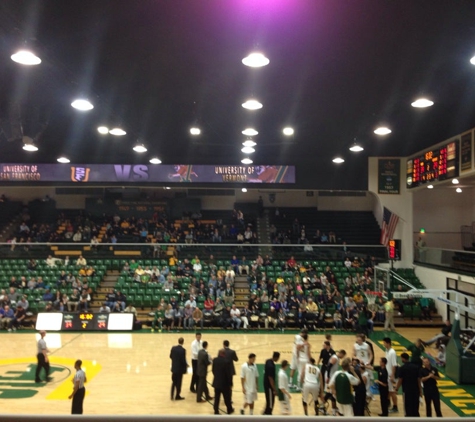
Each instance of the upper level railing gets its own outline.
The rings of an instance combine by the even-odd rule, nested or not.
[[[415,263],[418,263],[436,267],[438,268],[442,267],[448,270],[452,270],[475,273],[475,252],[447,249],[423,247],[425,248],[416,248],[414,252],[414,259]]]

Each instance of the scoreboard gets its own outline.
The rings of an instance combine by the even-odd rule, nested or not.
[[[455,140],[440,147],[426,151],[420,155],[407,160],[407,172],[406,176],[407,188],[413,188],[425,184],[429,184],[433,182],[445,180],[459,176],[459,141]]]
[[[390,260],[401,260],[401,240],[399,239],[390,239],[388,243],[388,255]]]
[[[84,312],[57,312],[39,313],[36,322],[36,330],[61,331],[129,331],[133,329],[134,313],[94,313],[86,311]]]

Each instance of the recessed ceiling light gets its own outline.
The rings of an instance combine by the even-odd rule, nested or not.
[[[251,154],[255,152],[255,149],[254,148],[249,146],[246,146],[242,148],[241,151],[246,154]]]
[[[245,193],[247,192],[247,188],[243,187],[245,188],[242,188],[242,192]]]
[[[456,191],[458,193],[462,193],[462,189],[461,188],[457,188]]]
[[[75,99],[71,104],[72,107],[78,110],[83,111],[88,111],[93,109],[94,107],[92,103],[86,99]]]
[[[169,190],[172,188],[170,187],[164,187],[165,190]]]
[[[30,51],[25,50],[21,50],[11,56],[11,59],[16,62],[20,64],[27,65],[37,65],[41,63],[41,59],[35,55],[35,54]]]
[[[332,160],[332,161],[337,164],[340,164],[344,162],[345,161],[342,157],[338,156],[336,157]]]
[[[109,133],[109,129],[108,128],[104,126],[101,126],[97,128],[97,131],[101,134],[107,134]]]
[[[470,59],[470,63],[473,65],[475,65],[475,56],[474,56]]]
[[[428,185],[427,187],[428,189],[432,189],[435,187],[432,185]]]
[[[350,151],[355,152],[360,152],[364,150],[364,149],[360,144],[356,143],[354,143],[349,149]]]
[[[248,147],[253,147],[257,145],[252,139],[249,139],[245,141],[242,144],[243,146]]]
[[[253,162],[250,158],[246,157],[247,158],[243,158],[241,161],[241,163],[246,164],[252,164]]]
[[[452,184],[459,184],[459,183],[458,179],[454,178],[453,180],[452,178]]]
[[[283,134],[287,136],[292,136],[294,133],[294,129],[290,127],[285,127],[283,130]]]
[[[200,129],[196,127],[192,127],[191,129],[190,127],[190,134],[196,136],[196,135],[200,135],[201,134],[201,130]]]
[[[261,53],[257,52],[255,52],[250,54],[246,57],[242,59],[242,63],[247,66],[252,67],[261,67],[265,66],[269,64],[270,60]]]
[[[152,158],[148,161],[152,164],[161,164],[162,162],[159,158],[153,157],[155,158]]]
[[[262,108],[263,106],[259,101],[251,99],[252,100],[247,100],[246,102],[242,104],[242,107],[249,110],[257,110]]]
[[[143,145],[145,144],[136,144],[133,148],[134,151],[139,153],[143,153],[147,151],[147,148]]]
[[[242,135],[243,134],[247,136],[254,136],[258,135],[258,131],[252,128],[246,128],[246,129],[242,131]]]
[[[432,106],[434,103],[433,101],[423,98],[419,98],[421,99],[418,99],[412,103],[410,105],[416,108],[424,108]]]
[[[374,129],[374,133],[378,135],[386,135],[391,133],[392,132],[389,128],[385,127],[378,127],[375,131]]]
[[[24,150],[30,152],[34,152],[38,151],[38,147],[35,144],[31,143],[29,144],[24,144],[22,148]]]
[[[122,136],[126,135],[126,131],[120,128],[114,128],[109,131],[109,134],[116,136]]]
[[[56,160],[60,163],[70,163],[70,160],[68,158],[61,156],[63,157],[60,157]]]

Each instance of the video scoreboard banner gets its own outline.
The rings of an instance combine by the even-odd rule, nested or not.
[[[79,165],[51,164],[30,164],[2,163],[0,167],[0,183],[12,183],[25,182],[32,184],[46,182],[82,183],[80,184],[95,183],[197,183],[246,183],[269,184],[292,184],[296,182],[294,166],[264,165],[154,165],[140,164],[136,165],[110,164],[83,164]]]
[[[36,322],[36,330],[59,331],[129,331],[133,329],[134,313],[103,313],[81,312],[76,313],[72,312],[50,312],[46,313],[39,313]]]
[[[424,184],[429,184],[438,181],[446,180],[459,176],[459,140],[454,140],[440,147],[425,151],[421,155],[408,159],[407,164],[407,172],[406,176],[407,188],[414,188]]]

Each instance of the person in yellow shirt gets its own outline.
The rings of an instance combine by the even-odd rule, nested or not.
[[[319,310],[318,306],[316,302],[314,302],[312,298],[310,298],[308,299],[307,308],[307,312],[311,312],[312,313],[317,314]]]
[[[176,266],[178,262],[177,258],[175,256],[171,256],[169,259],[169,266]]]
[[[397,331],[395,330],[394,319],[394,298],[391,298],[393,299],[387,301],[384,305],[385,313],[385,321],[384,330],[387,331],[390,326],[391,331]]]
[[[278,276],[276,280],[277,284],[281,284],[284,283],[284,278],[282,276]]]

